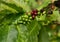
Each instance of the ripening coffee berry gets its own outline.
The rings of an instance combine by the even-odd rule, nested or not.
[[[40,12],[41,13],[43,13],[46,9],[48,7],[45,7],[41,9]]]
[[[32,10],[31,14],[33,21],[34,19],[38,14],[38,10],[36,9],[35,9],[33,10]]]
[[[32,15],[32,19],[34,20],[36,16]]]
[[[41,8],[40,13],[43,13],[44,11],[44,9],[42,9]]]
[[[35,15],[35,17],[38,13],[38,11],[39,10],[36,9],[32,10],[31,15]]]
[[[50,10],[46,13],[49,14],[53,14],[53,11]]]

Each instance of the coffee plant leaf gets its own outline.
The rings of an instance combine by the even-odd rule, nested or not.
[[[37,35],[38,35],[41,28],[42,27],[38,25],[40,24],[35,20],[34,20],[28,25],[27,25],[29,37],[28,35],[29,39],[29,41],[27,42],[38,42],[38,38]]]
[[[47,30],[47,28],[46,27],[42,27],[41,29],[38,37],[39,37],[38,41],[41,42],[50,42],[49,37]]]

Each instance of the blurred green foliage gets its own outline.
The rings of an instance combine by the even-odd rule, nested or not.
[[[36,17],[33,21],[31,18],[32,18],[30,13],[32,9],[35,9],[40,10],[45,7],[50,3],[51,3],[52,0],[0,0],[0,42],[60,42],[60,15],[58,10],[54,10],[53,13],[50,17],[46,17],[46,13],[43,14],[45,15],[41,15],[37,16]],[[56,19],[58,24],[54,24],[53,21],[56,21]],[[46,10],[48,10],[47,8]],[[28,12],[28,16],[27,14]]]

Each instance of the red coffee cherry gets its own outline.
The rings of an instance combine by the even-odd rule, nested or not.
[[[31,15],[35,15],[35,17],[38,13],[38,11],[39,10],[36,9],[32,10]]]
[[[35,18],[38,14],[38,10],[37,9],[33,9],[35,10],[32,10],[31,14],[33,21]]]
[[[34,20],[36,16],[34,15],[32,15],[32,19]]]

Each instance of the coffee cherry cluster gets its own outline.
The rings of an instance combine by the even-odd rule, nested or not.
[[[39,11],[37,9],[35,9],[31,11],[30,15],[27,14],[25,14],[19,17],[19,19],[16,21],[17,22],[17,24],[25,24],[26,25],[26,24],[29,24],[31,22],[31,20],[34,20],[36,16],[38,16],[38,12],[40,12],[43,13],[43,11],[46,11],[44,9]],[[52,14],[52,11],[48,11],[46,15],[48,15],[48,14]],[[40,15],[39,15],[40,16]],[[40,18],[40,17],[39,18]]]
[[[46,10],[46,7],[42,8],[42,9],[38,11],[37,9],[32,10],[31,12],[31,16],[34,21],[35,17],[39,14],[37,13],[40,12],[39,15],[39,17],[42,13],[42,15],[45,14],[47,15],[45,16],[49,16],[54,13],[53,12],[50,8],[50,10]],[[43,12],[46,11],[45,13]]]
[[[52,12],[51,10],[46,13],[48,14],[53,14],[53,10]]]
[[[55,5],[56,7],[57,5],[58,4],[60,4],[60,3],[59,3],[60,1],[58,2],[59,1],[56,1],[53,3],[48,4],[46,7],[44,7],[39,11],[36,9],[33,9],[31,12],[32,19],[33,19],[39,14],[37,13],[40,12],[39,15],[41,15],[42,13],[42,15],[46,14],[46,16],[51,17],[49,16],[53,14],[53,10],[55,9]],[[58,5],[58,6],[59,6],[59,5]]]
[[[30,23],[31,22],[31,18],[27,17],[29,16],[25,14],[25,15],[20,16],[18,20],[17,19],[17,24],[25,24],[25,25]]]
[[[20,24],[26,24],[31,22],[31,20],[34,20],[37,15],[38,18],[38,15],[40,20],[40,16],[41,14],[44,15],[45,13],[46,17],[51,17],[49,16],[53,14],[53,10],[55,9],[54,5],[55,4],[50,3],[50,4],[47,5],[49,6],[44,7],[40,10],[34,9],[31,10],[31,12],[28,13],[27,11],[27,15],[26,13],[25,15],[20,17],[17,22]],[[60,4],[56,2],[55,1],[56,4],[55,5]],[[30,13],[30,15],[28,14]],[[24,16],[26,15],[26,17]],[[60,2],[60,1],[59,0],[59,2]],[[47,10],[47,8],[48,8],[48,9]]]
[[[38,15],[40,19],[40,15],[43,14],[43,15],[46,14],[46,17],[49,16],[49,18],[51,14],[53,14],[52,4],[50,4],[46,7],[44,7],[40,10],[34,9],[32,11],[28,13],[28,12],[20,17],[18,20],[18,23],[22,24],[26,24],[31,22],[31,20],[34,20],[37,15],[38,18]],[[47,10],[47,8],[48,8],[48,9]]]
[[[50,10],[46,13],[46,17],[51,17],[49,16],[53,14],[53,12],[54,11]]]
[[[16,20],[14,20],[16,21],[12,23],[14,24],[24,24],[25,25],[30,23],[32,18],[33,17],[29,17],[29,16],[25,14],[21,16]]]
[[[38,14],[38,10],[36,9],[32,10],[31,13],[32,19],[34,19]]]

